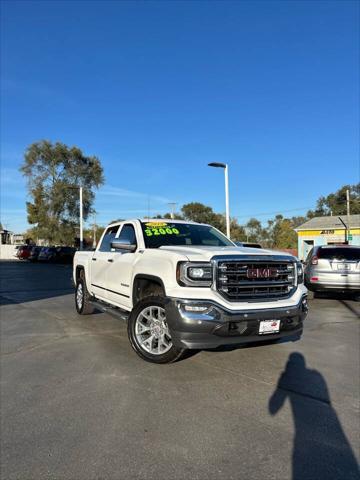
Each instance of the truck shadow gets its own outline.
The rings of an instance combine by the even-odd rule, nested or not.
[[[343,430],[336,412],[332,405],[326,381],[320,372],[307,368],[304,356],[300,353],[296,352],[290,354],[284,371],[279,378],[277,386],[269,401],[268,407],[270,415],[277,415],[288,398],[290,403],[295,427],[295,432],[292,459],[292,480],[305,480],[310,479],[323,480],[352,480],[359,479],[359,469],[355,456]]]

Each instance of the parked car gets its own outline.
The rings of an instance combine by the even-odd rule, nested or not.
[[[19,254],[19,249],[23,247],[23,245],[19,245],[15,246],[15,251],[14,255],[17,259]]]
[[[71,247],[63,246],[65,247],[58,247],[56,248],[55,261],[59,263],[72,263],[76,250],[75,248]]]
[[[38,255],[38,261],[50,262],[55,263],[72,263],[73,259],[76,249],[72,247],[64,246],[60,246],[56,247],[52,246],[53,247],[43,247]]]
[[[38,261],[43,262],[51,262],[55,261],[56,255],[56,247],[42,247],[40,252],[39,253],[38,257]]]
[[[307,288],[315,293],[332,291],[360,293],[360,247],[348,245],[330,245],[328,246],[316,246],[310,250],[305,262],[305,281]]]
[[[247,242],[243,242],[235,241],[235,245],[239,247],[254,248],[260,248],[261,250],[262,246],[260,244],[256,243]]]
[[[38,257],[40,252],[42,248],[43,247],[37,246],[35,246],[31,248],[30,254],[28,258],[29,261],[33,261],[33,262],[38,260]]]
[[[17,258],[18,258],[22,260],[27,259],[29,258],[32,247],[33,246],[25,245],[24,246],[20,246],[17,250],[16,254]]]
[[[136,353],[144,360],[156,363],[168,363],[180,358],[185,349],[213,348],[223,345],[267,341],[289,336],[300,336],[307,313],[307,290],[303,284],[303,266],[293,255],[265,250],[240,249],[219,231],[210,225],[174,220],[135,220],[113,223],[106,228],[97,247],[94,252],[77,251],[75,255],[73,266],[73,278],[76,286],[75,307],[80,315],[93,313],[95,308],[104,308],[110,313],[127,319],[129,341]]]

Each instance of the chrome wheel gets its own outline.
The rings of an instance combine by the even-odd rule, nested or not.
[[[165,309],[159,306],[150,306],[143,309],[136,318],[135,327],[135,333],[136,339],[140,347],[148,353],[155,355],[161,355],[169,351],[172,346],[171,338],[167,324],[166,319]]]
[[[76,296],[76,300],[78,309],[81,310],[82,306],[83,306],[84,294],[83,287],[82,283],[79,283],[77,287]]]

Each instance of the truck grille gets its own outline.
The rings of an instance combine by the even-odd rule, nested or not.
[[[272,299],[279,299],[290,296],[295,288],[296,284],[296,274],[295,263],[289,260],[285,261],[243,260],[220,260],[217,262],[216,275],[216,288],[223,297],[230,301],[264,301]]]

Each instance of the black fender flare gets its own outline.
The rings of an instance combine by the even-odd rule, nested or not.
[[[162,288],[165,293],[166,291],[165,286],[163,280],[159,277],[154,275],[137,273],[133,279],[132,288],[132,299],[133,307],[136,303],[136,300],[137,292],[134,286],[138,280],[146,280],[159,284]]]

